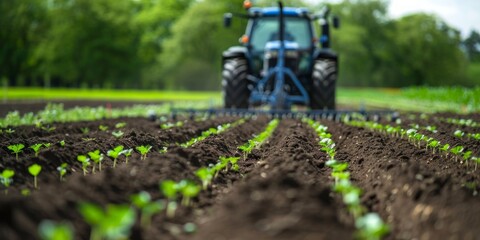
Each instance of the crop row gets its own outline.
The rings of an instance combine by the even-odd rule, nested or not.
[[[49,143],[38,143],[27,147],[33,151],[32,162],[31,166],[37,166],[34,168],[40,171],[28,172],[35,177],[40,173],[43,164],[58,171],[60,181],[64,181],[64,176],[69,172],[75,172],[73,168],[76,162],[80,164],[82,170],[85,176],[88,172],[88,167],[92,167],[91,171],[95,173],[95,169],[102,170],[102,163],[109,157],[112,161],[114,169],[118,159],[124,156],[125,161],[128,165],[128,159],[132,154],[135,148],[143,161],[146,157],[146,155],[152,148],[152,146],[146,145],[140,145],[127,147],[122,144],[109,148],[106,146],[98,145],[96,149],[88,150],[90,151],[76,154],[74,162],[65,159],[61,162],[55,163],[48,160],[52,156],[56,155],[61,159],[63,154],[56,154],[55,152],[60,150],[64,151],[68,151],[64,140],[56,144],[57,149],[52,149],[53,145]],[[5,159],[3,172],[0,175],[0,180],[6,190],[12,185],[16,171],[24,172],[21,165],[25,166],[27,163],[23,160],[29,156],[23,157],[20,165],[20,161],[18,157],[25,149],[25,144],[13,144],[7,147],[15,155],[17,160],[11,160]],[[190,143],[198,141],[199,138],[203,138],[211,134],[217,134],[241,123],[245,120],[240,120],[232,124],[227,123],[220,125],[216,128],[203,131],[200,137],[194,137]],[[45,161],[38,157],[39,153],[43,148],[47,157]],[[155,146],[155,148],[160,148],[159,152],[164,152],[165,147]],[[28,188],[21,189],[26,194],[30,193]],[[21,178],[20,184],[24,183],[25,179]],[[77,145],[86,143],[89,141],[85,142],[75,143]],[[58,166],[51,166],[56,163]],[[80,149],[78,145],[75,149]],[[100,149],[105,149],[104,153]],[[184,129],[189,131],[189,129]],[[184,144],[177,145],[186,145]]]
[[[473,162],[475,165],[475,171],[480,160],[480,158],[472,155],[472,151],[470,150],[467,151],[465,147],[460,145],[451,146],[449,143],[443,144],[438,140],[434,138],[425,135],[421,133],[415,128],[405,129],[399,126],[383,125],[379,123],[366,121],[350,121],[345,123],[352,126],[363,127],[386,134],[388,134],[394,137],[406,138],[414,145],[419,148],[431,149],[432,153],[438,152],[442,153],[446,156],[450,156],[452,153],[455,162],[465,163],[468,168],[469,162]],[[434,129],[430,129],[430,131],[435,131]]]
[[[362,190],[353,184],[350,179],[350,173],[348,170],[348,163],[335,160],[336,150],[334,141],[332,139],[332,135],[327,131],[327,127],[311,119],[304,119],[315,131],[320,139],[319,144],[321,146],[321,150],[327,154],[329,158],[326,164],[331,170],[331,175],[335,180],[332,187],[334,191],[342,195],[343,201],[354,218],[358,237],[362,239],[381,239],[389,233],[389,226],[385,224],[378,214],[373,212],[366,213],[365,208],[361,203],[361,198]]]
[[[220,171],[226,171],[231,170],[238,171],[238,166],[237,162],[240,157],[220,157],[218,163],[212,167],[198,169],[195,174],[203,184],[202,188],[196,181],[185,179],[179,181],[167,180],[163,180],[159,182],[159,188],[162,194],[167,199],[152,200],[151,196],[148,192],[142,191],[131,196],[131,203],[137,210],[140,217],[141,226],[145,228],[149,226],[152,216],[166,209],[166,216],[172,219],[178,206],[177,201],[178,195],[182,196],[181,204],[186,207],[191,207],[191,199],[196,197],[202,189],[206,189],[205,179],[212,179],[216,177]],[[132,208],[124,204],[108,204],[106,209],[94,204],[88,203],[82,203],[79,207],[79,211],[85,220],[92,228],[91,239],[118,239],[129,235],[130,229],[135,221],[136,213]],[[231,124],[224,124],[220,126],[215,130],[211,129],[205,131],[198,137],[192,138],[196,141],[191,140],[187,141],[188,144],[178,144],[183,147],[188,147],[203,140],[209,136],[221,133],[228,129],[239,125],[245,122],[245,119],[241,119]],[[50,221],[44,221],[39,228],[40,234],[46,235],[45,232],[49,232],[51,237],[56,232],[67,230],[67,235],[73,236],[72,229],[68,223],[57,223]],[[190,232],[195,230],[195,225],[189,223],[184,226],[186,232]],[[45,225],[49,227],[49,231],[45,231]],[[120,218],[124,221],[114,220]]]

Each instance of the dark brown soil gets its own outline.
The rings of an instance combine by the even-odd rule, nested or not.
[[[75,123],[54,123],[55,129],[50,132],[30,126],[15,127],[15,133],[0,135],[0,171],[6,168],[14,169],[16,173],[8,194],[0,194],[0,239],[38,239],[37,226],[44,219],[71,222],[75,229],[77,239],[88,239],[90,230],[76,209],[80,202],[91,202],[104,206],[108,204],[129,204],[130,195],[145,190],[155,199],[165,198],[159,190],[159,181],[189,179],[199,182],[194,173],[198,168],[216,163],[220,156],[241,156],[239,171],[221,172],[210,187],[193,200],[193,207],[179,207],[174,218],[167,218],[164,213],[155,215],[149,228],[141,228],[138,220],[131,233],[130,239],[353,239],[355,229],[353,220],[338,195],[332,192],[329,168],[323,166],[328,157],[319,150],[318,139],[313,130],[299,120],[282,120],[270,139],[244,159],[237,148],[264,130],[269,119],[261,117],[251,119],[218,135],[214,135],[186,149],[176,145],[199,135],[206,129],[239,119],[232,117],[220,117],[206,120],[186,121],[183,126],[162,130],[159,123],[140,118],[127,118]],[[352,127],[331,121],[322,121],[331,133],[336,144],[338,160],[348,162],[353,183],[363,189],[362,203],[371,211],[377,212],[393,229],[387,239],[480,239],[480,201],[474,191],[479,191],[480,177],[473,167],[455,162],[451,157],[416,147],[406,140],[360,128]],[[75,157],[98,148],[103,154],[119,144],[129,148],[147,144],[154,147],[145,160],[141,161],[139,153],[133,153],[127,165],[122,155],[116,168],[112,168],[112,159],[105,157],[102,171],[83,176],[80,164]],[[471,118],[479,123],[480,115],[459,116],[450,114],[432,115],[427,119],[403,119],[402,126],[407,127],[410,123],[438,126],[438,133],[423,132],[451,145],[463,145],[476,154],[480,154],[479,141],[451,137],[455,129],[477,133],[479,128],[462,127],[442,122],[439,117]],[[27,167],[35,162],[43,166],[39,177],[39,189],[33,189],[33,178],[27,173]],[[27,146],[17,161],[7,146],[21,142]],[[57,168],[63,161],[71,166],[65,181],[60,182]],[[51,142],[52,147],[42,149],[37,158],[28,145]],[[111,135],[117,122],[125,122],[124,135],[118,139]],[[183,232],[184,223],[194,222],[197,227],[196,233],[190,235]],[[21,195],[20,190],[28,189],[33,193],[28,196]],[[99,131],[99,125],[109,126],[107,131]],[[168,153],[159,153],[164,147],[168,147]],[[59,144],[61,139],[67,142],[63,148]],[[82,129],[89,128],[89,133],[82,133]],[[478,186],[468,188],[465,184]]]

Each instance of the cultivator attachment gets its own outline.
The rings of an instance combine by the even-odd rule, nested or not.
[[[208,109],[178,108],[171,108],[171,117],[175,120],[179,116],[187,116],[192,119],[204,116],[208,117],[219,116],[235,116],[242,117],[265,116],[272,118],[285,118],[300,119],[305,117],[315,119],[325,119],[337,121],[344,120],[348,120],[354,118],[361,118],[366,120],[377,121],[384,119],[395,121],[399,118],[399,112],[388,110],[360,110],[356,111],[352,110],[300,110],[296,111],[286,110],[272,110],[250,109],[218,109],[212,108]]]

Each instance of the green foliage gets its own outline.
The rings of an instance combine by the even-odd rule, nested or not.
[[[193,138],[188,141],[184,143],[180,144],[180,146],[186,148],[191,146],[198,142],[203,140],[210,136],[211,135],[219,134],[225,131],[230,128],[237,126],[244,123],[246,119],[241,119],[232,123],[228,123],[221,125],[216,128],[211,128],[207,130],[202,132],[200,136]]]
[[[73,240],[74,238],[74,231],[72,225],[64,222],[58,223],[48,220],[43,220],[40,224],[38,230],[41,239],[44,240]]]
[[[142,144],[141,146],[137,146],[136,149],[141,155],[141,160],[145,160],[147,156],[147,155],[152,148],[152,146],[148,145],[143,146]]]
[[[108,130],[108,126],[102,125],[100,125],[99,128],[100,131],[107,131]]]
[[[64,177],[65,174],[66,176],[68,165],[67,163],[62,163],[58,168],[57,166],[57,170],[59,173],[60,177],[60,181],[63,181]]]
[[[77,162],[78,160],[81,164],[82,162],[83,175],[85,176],[88,171],[87,172],[87,168],[90,164],[90,158],[86,157],[88,156],[82,155],[78,155],[77,158]]]
[[[28,167],[29,174],[30,173],[34,178],[34,187],[37,188],[37,177],[40,172],[42,168],[41,166],[37,164],[34,164]]]
[[[195,183],[191,181],[187,180],[181,180],[176,186],[178,190],[182,195],[182,205],[186,206],[190,206],[191,204],[191,199],[195,197],[200,193],[201,187]]]
[[[90,203],[81,203],[78,209],[83,218],[92,228],[90,239],[96,240],[107,239],[128,239],[131,229],[135,222],[136,215],[134,209],[127,205],[120,205],[108,204],[105,210],[100,206]]]
[[[167,211],[166,215],[168,216],[166,217],[172,218],[175,216],[175,212],[177,208],[177,203],[175,202],[178,192],[178,186],[176,182],[172,180],[165,180],[161,182],[160,183],[160,189],[164,196],[168,198]]]
[[[388,225],[385,224],[378,214],[374,213],[368,213],[356,220],[355,223],[356,227],[361,230],[358,233],[359,238],[362,239],[375,240],[379,239],[378,240],[382,239],[385,235],[389,233],[390,230]]]
[[[279,121],[278,119],[273,119],[273,120],[269,122],[265,130],[258,135],[252,139],[248,140],[248,142],[241,146],[237,148],[242,151],[244,154],[244,159],[246,159],[246,156],[251,153],[252,150],[259,147],[262,144],[269,138],[278,125]]]
[[[4,169],[0,175],[0,182],[6,187],[5,192],[5,194],[8,194],[8,189],[11,184],[13,181],[12,179],[15,174],[14,170],[9,169]]]
[[[107,155],[108,156],[113,158],[114,159],[114,163],[113,165],[114,169],[116,166],[116,162],[119,156],[123,153],[124,147],[125,146],[120,145],[111,150],[108,150]]]
[[[212,170],[212,168],[202,167],[195,171],[195,175],[202,181],[202,186],[204,190],[206,190],[211,182],[215,174],[214,173]]]
[[[128,164],[128,160],[131,155],[133,151],[133,149],[126,149],[122,151],[122,153],[125,157],[126,164]]]
[[[22,152],[25,146],[26,145],[20,144],[16,144],[8,146],[8,149],[12,151],[16,156],[16,160],[18,160],[18,154]]]
[[[119,138],[123,136],[124,134],[124,132],[120,130],[116,131],[112,131],[112,135],[117,138]]]
[[[130,197],[132,204],[136,207],[141,211],[141,225],[144,227],[149,227],[151,223],[151,219],[153,215],[165,209],[165,205],[164,201],[158,200],[160,201],[151,201],[151,197],[149,193],[144,191],[141,192]]]
[[[101,154],[99,149],[92,151],[87,153],[90,158],[94,163],[92,171],[94,173],[95,171],[95,169],[96,163],[99,167],[99,171],[102,171],[102,166],[101,164],[104,158],[104,156],[102,152]]]
[[[118,128],[116,129],[120,128],[124,128],[127,124],[124,122],[119,122],[115,124],[115,128]]]
[[[43,145],[44,144],[38,143],[40,144],[35,144],[29,147],[30,148],[35,152],[35,157],[38,157],[38,153],[40,149]]]

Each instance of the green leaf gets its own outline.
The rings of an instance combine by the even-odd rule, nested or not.
[[[56,223],[52,221],[48,220],[44,220],[40,223],[39,228],[39,234],[42,240],[72,240],[74,239],[73,228],[70,224],[66,223]]]
[[[34,165],[29,166],[28,170],[31,175],[33,176],[37,176],[40,172],[42,168],[41,166],[37,164],[32,164]]]

